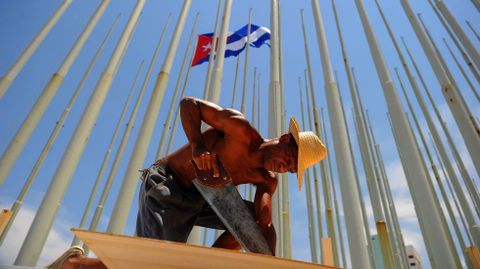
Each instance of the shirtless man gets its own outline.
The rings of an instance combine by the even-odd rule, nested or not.
[[[304,170],[322,160],[326,154],[326,149],[318,137],[313,132],[301,132],[297,122],[292,116],[288,133],[274,139],[264,139],[249,123],[241,113],[232,109],[225,109],[213,103],[190,97],[186,97],[180,103],[181,118],[183,127],[189,142],[175,152],[157,161],[143,173],[139,197],[139,210],[137,220],[137,236],[180,242],[186,242],[190,232],[194,225],[226,230],[212,246],[231,249],[240,249],[240,245],[224,226],[216,215],[193,185],[192,181],[196,176],[192,159],[200,170],[208,170],[215,176],[219,175],[219,160],[235,185],[246,184],[253,184],[257,187],[254,202],[245,202],[255,218],[273,253],[275,253],[276,236],[272,221],[272,197],[278,182],[275,173],[296,172],[300,188]],[[59,268],[77,268],[80,264],[85,268],[105,268],[101,261],[84,257],[78,253],[64,259]],[[212,127],[202,133],[201,128],[202,121]]]

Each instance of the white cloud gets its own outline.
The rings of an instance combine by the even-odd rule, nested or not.
[[[35,211],[28,207],[24,206],[19,212],[0,250],[0,264],[9,265],[13,264],[20,249],[35,215]],[[48,237],[44,248],[37,264],[39,267],[47,265],[61,255],[70,245],[72,238],[66,231],[68,231],[67,226],[70,227],[73,225],[66,225],[65,223],[55,224]],[[0,208],[7,208],[10,206],[0,205]]]

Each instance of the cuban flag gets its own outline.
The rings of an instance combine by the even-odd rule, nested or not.
[[[240,29],[228,35],[225,54],[225,58],[232,56],[236,56],[240,54],[245,48],[247,43],[248,24]],[[195,66],[209,61],[209,54],[211,50],[212,46],[213,33],[208,33],[206,34],[202,34],[198,36],[197,46],[193,60],[191,65]],[[252,24],[251,25],[251,32],[249,38],[250,46],[258,48],[265,44],[269,45],[266,41],[270,39],[270,31],[267,27],[262,27]]]

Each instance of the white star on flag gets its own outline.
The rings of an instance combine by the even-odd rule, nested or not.
[[[203,46],[202,47],[204,52],[211,49],[212,47],[212,43],[208,43],[207,45]]]

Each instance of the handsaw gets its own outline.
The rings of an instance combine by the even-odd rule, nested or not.
[[[274,255],[254,218],[248,209],[230,178],[220,162],[218,161],[219,172],[219,177],[214,177],[210,171],[206,171],[199,170],[195,163],[191,161],[196,171],[197,178],[192,181],[207,202],[224,224],[228,230],[237,240],[245,251],[270,255]]]

